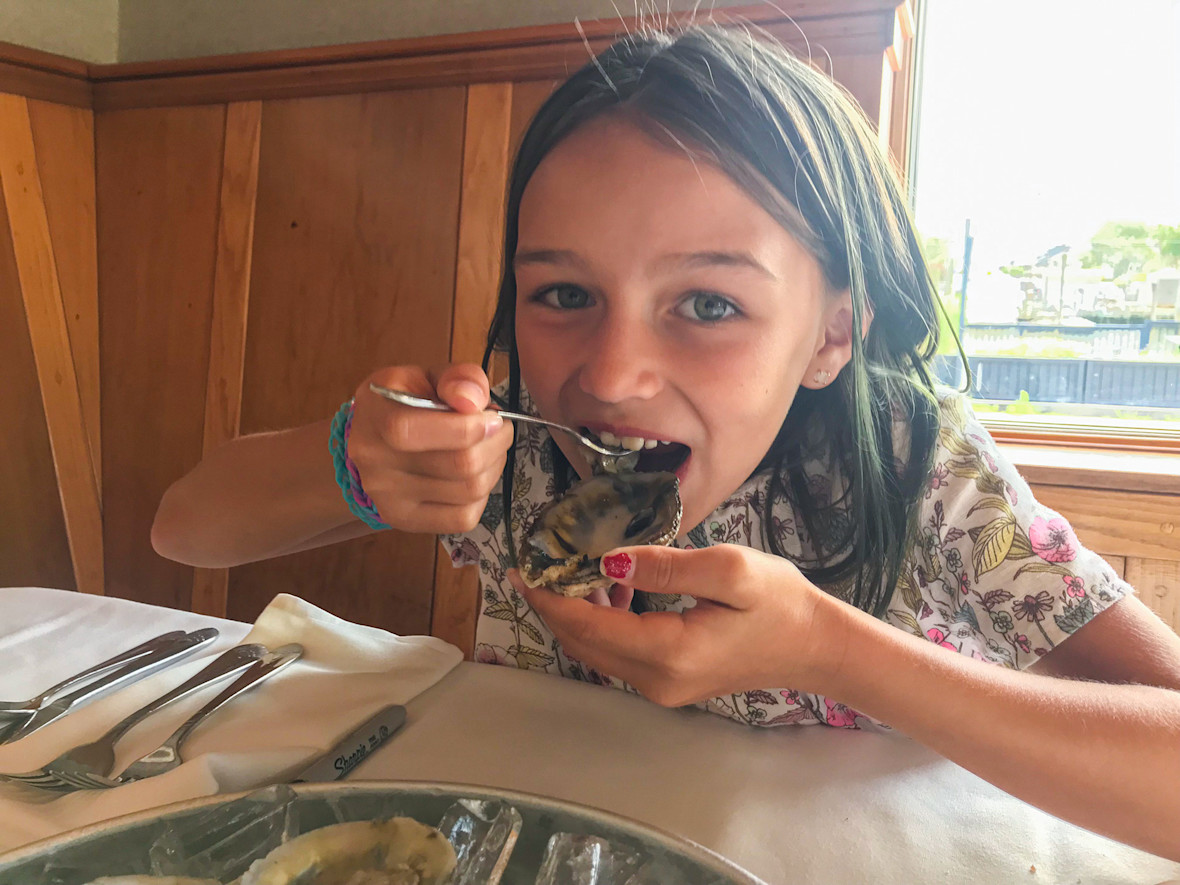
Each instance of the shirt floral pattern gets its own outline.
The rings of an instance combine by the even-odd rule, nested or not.
[[[965,396],[940,388],[938,445],[915,536],[883,620],[949,651],[1005,667],[1021,669],[1033,663],[1131,590],[1101,557],[1081,546],[1067,520],[1035,501],[1028,486],[975,417]],[[568,656],[540,618],[507,581],[506,516],[518,546],[537,513],[556,496],[553,474],[553,446],[546,429],[518,424],[513,499],[507,513],[501,489],[493,491],[479,525],[469,532],[440,538],[455,566],[478,565],[481,594],[475,653],[476,661],[537,670],[630,691],[631,687]],[[784,687],[766,687],[710,699],[696,706],[749,725],[820,724],[843,728],[887,727],[833,699]],[[770,478],[760,473],[747,481],[707,519],[673,544],[686,550],[730,542],[764,550],[761,517]],[[789,558],[798,561],[811,557],[803,523],[787,499],[775,500],[771,516],[776,537]],[[696,603],[691,597],[636,593],[637,609],[683,611]],[[813,488],[829,491],[842,485],[829,466],[814,462],[807,466]],[[905,445],[905,428],[898,424],[899,450]],[[526,392],[521,405],[530,408]]]

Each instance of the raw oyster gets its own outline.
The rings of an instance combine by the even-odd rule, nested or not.
[[[616,547],[646,544],[667,545],[674,540],[679,530],[682,511],[677,477],[671,472],[621,473],[597,475],[576,484],[563,496],[546,507],[530,528],[521,560],[521,576],[528,587],[545,585],[565,596],[584,597],[597,588],[609,589],[613,581],[600,573],[599,560],[603,554]]]
[[[308,832],[275,849],[263,858],[254,862],[241,880],[241,885],[390,885],[439,885],[447,881],[456,863],[455,851],[442,833],[411,818],[397,817],[386,820],[360,821],[331,825]]]

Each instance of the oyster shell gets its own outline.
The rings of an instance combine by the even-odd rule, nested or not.
[[[221,885],[217,880],[197,878],[165,876],[161,877],[146,875],[131,874],[131,875],[104,876],[91,881],[86,885]]]
[[[386,820],[360,821],[331,825],[308,832],[275,849],[263,858],[254,862],[241,879],[241,885],[392,885],[439,885],[447,881],[456,863],[455,851],[444,835],[436,829],[405,816]]]
[[[599,561],[602,555],[615,547],[645,544],[668,545],[674,540],[679,530],[682,511],[677,477],[669,472],[636,473],[622,472],[596,475],[572,486],[566,494],[546,507],[530,528],[521,560],[521,576],[529,588],[544,585],[566,596],[583,597],[597,588],[607,589],[614,583],[599,572]]]

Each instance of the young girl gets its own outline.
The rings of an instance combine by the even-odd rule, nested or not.
[[[334,422],[238,440],[215,453],[166,493],[152,532],[157,551],[195,565],[226,566],[328,543],[383,527],[439,533],[456,564],[478,564],[482,586],[476,658],[629,688],[665,705],[694,704],[751,725],[887,723],[1030,803],[1094,830],[1180,860],[1180,642],[1057,515],[1039,506],[959,395],[934,389],[928,364],[937,344],[937,301],[899,188],[864,118],[829,80],[781,49],[743,33],[697,28],[626,38],[572,77],[543,105],[522,143],[509,187],[505,271],[488,346],[509,353],[510,376],[496,401],[642,449],[638,470],[673,469],[680,480],[684,532],[672,547],[625,548],[603,558],[615,589],[588,601],[524,587],[514,569],[525,531],[543,506],[592,469],[587,451],[565,434],[506,424],[492,410],[486,366],[386,367],[364,380]],[[428,412],[397,405],[370,392],[369,381],[445,400],[456,412]]]

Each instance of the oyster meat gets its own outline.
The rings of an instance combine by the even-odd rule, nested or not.
[[[241,885],[439,885],[447,881],[456,863],[456,852],[444,835],[436,829],[405,816],[385,820],[349,822],[322,827],[295,838],[254,862],[241,879]]]
[[[638,473],[624,471],[597,475],[576,484],[563,496],[545,507],[529,530],[521,559],[521,576],[528,587],[546,586],[566,596],[584,597],[597,588],[609,589],[613,581],[600,573],[599,560],[603,554],[616,547],[646,544],[667,545],[674,540],[679,530],[682,512],[677,476],[669,472]]]

